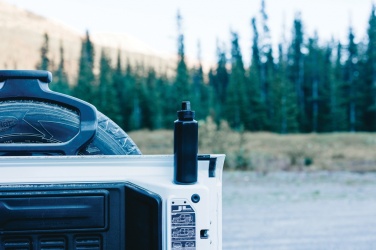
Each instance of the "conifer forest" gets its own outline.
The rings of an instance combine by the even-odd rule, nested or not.
[[[54,79],[51,89],[78,97],[95,105],[97,109],[111,118],[126,131],[142,129],[168,129],[172,127],[182,100],[190,100],[195,111],[197,120],[204,120],[209,116],[218,125],[225,121],[234,131],[267,131],[284,134],[291,133],[329,132],[340,131],[376,131],[376,6],[370,6],[369,18],[368,27],[364,27],[366,31],[366,37],[356,37],[352,26],[348,27],[348,38],[344,43],[333,39],[327,41],[321,40],[317,33],[312,36],[305,34],[303,16],[297,13],[293,21],[292,30],[287,30],[289,39],[281,39],[277,46],[271,42],[267,11],[262,0],[259,16],[250,18],[249,29],[252,34],[250,55],[244,55],[239,44],[239,34],[234,31],[229,32],[229,41],[223,41],[227,46],[217,43],[217,62],[205,73],[200,62],[191,67],[187,64],[184,46],[184,35],[181,28],[182,17],[178,14],[177,19],[178,30],[177,39],[177,58],[175,75],[169,75],[141,65],[130,65],[125,58],[118,57],[115,63],[111,61],[105,50],[95,51],[88,30],[82,41],[78,75],[76,82],[69,82],[64,67],[64,44],[60,50],[60,62],[52,69],[48,56],[49,40],[47,32],[40,50],[41,57],[36,69],[53,71]],[[100,54],[99,65],[95,65],[94,56]],[[244,58],[250,58],[249,66],[244,64]]]

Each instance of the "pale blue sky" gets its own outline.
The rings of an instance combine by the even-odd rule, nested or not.
[[[259,13],[261,0],[161,0],[157,1],[147,0],[128,1],[124,0],[55,0],[51,1],[43,0],[6,0],[6,1],[27,9],[38,14],[60,21],[82,33],[88,28],[91,32],[98,32],[105,31],[125,33],[138,38],[157,50],[173,53],[176,51],[176,13],[179,8],[183,17],[183,30],[185,35],[186,53],[190,56],[196,58],[197,52],[196,46],[199,39],[201,41],[202,57],[209,61],[214,60],[217,39],[229,44],[230,34],[230,29],[239,32],[243,55],[246,61],[250,57],[249,52],[251,45],[250,40],[252,36],[250,23],[250,19]],[[283,31],[283,22],[286,27],[286,38],[290,36],[294,13],[301,11],[306,34],[312,35],[317,29],[321,40],[328,41],[332,37],[346,41],[349,26],[351,21],[358,40],[363,39],[367,28],[367,23],[371,8],[372,0],[266,0],[266,6],[269,17],[269,24],[273,41],[277,43],[281,38]]]

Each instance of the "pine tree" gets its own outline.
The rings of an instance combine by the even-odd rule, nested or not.
[[[143,77],[140,88],[140,105],[142,116],[142,127],[152,130],[162,128],[162,106],[160,96],[160,90],[157,89],[157,77],[156,73],[154,69],[150,68],[147,73],[146,77]]]
[[[302,132],[306,132],[308,129],[308,124],[306,114],[306,107],[305,100],[306,102],[306,97],[304,89],[304,54],[302,53],[303,45],[303,29],[300,14],[299,14],[294,18],[293,32],[293,36],[290,50],[289,61],[289,70],[290,80],[295,84],[295,90],[297,98],[298,115],[299,123],[299,130]]]
[[[267,122],[265,125],[266,129],[271,127],[270,121],[273,115],[273,110],[271,106],[272,93],[270,92],[272,85],[275,80],[274,78],[275,74],[275,68],[272,49],[271,41],[271,37],[269,28],[267,24],[268,20],[268,16],[266,12],[265,0],[262,0],[260,13],[261,19],[261,31],[259,39],[259,43],[260,49],[259,48],[260,64],[260,77],[261,91],[262,111],[266,112]],[[254,41],[255,43],[257,31],[254,27]],[[256,24],[253,24],[254,20],[251,21],[253,26]],[[252,49],[255,50],[254,46]]]
[[[204,76],[203,69],[201,61],[201,49],[200,42],[198,42],[197,45],[197,49],[198,53],[197,58],[197,64],[198,65],[193,68],[192,76],[192,91],[191,89],[192,97],[191,97],[193,104],[194,102],[197,106],[196,111],[196,119],[199,120],[205,120],[209,113],[210,104],[209,89],[207,85],[205,84],[204,80]]]
[[[258,42],[259,44],[259,35],[256,22],[256,18],[252,18],[251,23],[253,31],[253,36],[252,53],[250,69],[250,74],[251,79],[254,83],[254,84],[259,86],[260,90],[262,89],[262,84],[260,83],[261,75],[261,64],[260,52]],[[262,97],[263,100],[265,100],[264,91],[262,91],[263,96]]]
[[[283,49],[283,45],[280,43],[278,47],[279,51],[279,56],[276,74],[275,81],[271,89],[273,93],[272,99],[272,103],[274,112],[271,122],[271,130],[275,132],[284,134],[289,133],[294,133],[298,131],[298,113],[296,99],[296,93],[294,90],[294,85],[289,79],[287,75],[287,61],[286,56]]]
[[[327,103],[328,107],[327,114],[327,118],[325,124],[327,124],[325,131],[331,132],[336,131],[345,131],[347,126],[346,117],[346,110],[344,102],[344,85],[343,78],[344,80],[343,70],[343,66],[341,62],[342,58],[342,46],[339,41],[336,48],[336,56],[334,65],[328,66],[330,65],[324,66],[329,75],[329,84],[327,87]]]
[[[376,8],[374,4],[372,7],[371,14],[369,20],[368,33],[367,31],[368,39],[368,44],[366,54],[365,79],[366,85],[365,89],[365,93],[367,93],[365,97],[366,105],[365,126],[367,130],[372,131],[376,131]]]
[[[43,36],[43,42],[42,46],[40,50],[41,54],[41,58],[39,63],[38,64],[36,68],[39,70],[49,70],[50,59],[49,58],[49,37],[47,33],[46,32]]]
[[[137,94],[133,99],[133,108],[132,112],[130,116],[130,124],[131,130],[137,130],[141,128],[142,117],[140,102],[139,96]],[[137,88],[136,89],[139,91],[139,89]],[[135,86],[137,87],[137,85]]]
[[[70,89],[68,80],[67,75],[65,69],[64,50],[62,43],[60,43],[60,50],[59,48],[60,54],[60,58],[58,67],[54,74],[54,78],[56,79],[51,85],[51,89],[57,92],[60,92],[65,94],[70,95],[71,90]]]
[[[212,67],[207,74],[208,80],[208,86],[210,90],[210,105],[209,114],[215,123],[218,125],[220,124],[221,116],[221,111],[223,107],[222,106],[219,99],[217,89],[214,88],[215,85],[217,85],[216,74],[215,76],[214,70]]]
[[[271,109],[270,102],[271,100],[269,94],[269,82],[267,82],[266,72],[269,67],[268,59],[270,59],[266,54],[263,63],[261,57],[262,52],[260,51],[259,44],[259,35],[255,18],[252,18],[251,23],[253,31],[253,38],[252,51],[251,62],[249,70],[249,80],[248,84],[247,93],[249,104],[252,110],[252,118],[247,129],[256,131],[263,130],[270,128],[271,124],[271,117],[268,117],[268,113]]]
[[[126,67],[122,83],[119,84],[120,103],[121,109],[121,114],[123,121],[123,130],[129,131],[136,128],[133,127],[134,123],[134,117],[133,113],[135,110],[135,104],[137,104],[136,97],[137,99],[136,86],[136,74],[128,60]],[[121,65],[117,67],[121,68]]]
[[[182,32],[182,18],[179,11],[177,15],[178,35],[178,62],[176,72],[176,77],[174,85],[175,98],[173,100],[173,105],[175,105],[176,109],[180,108],[180,102],[186,100],[190,100],[191,96],[190,90],[191,90],[189,75],[188,69],[185,60],[185,59],[184,36]]]
[[[117,124],[122,124],[122,118],[120,112],[119,100],[117,94],[114,84],[113,79],[113,74],[110,59],[102,48],[100,59],[100,72],[99,76],[98,97],[97,108],[103,113],[105,114]]]
[[[229,80],[229,73],[227,68],[227,64],[226,51],[224,47],[225,46],[221,47],[217,41],[217,64],[215,69],[209,71],[209,85],[213,91],[213,107],[214,119],[218,126],[223,118],[224,120],[224,109],[226,101],[227,96],[227,92]]]
[[[245,73],[244,65],[240,48],[238,39],[238,35],[236,32],[232,32],[231,62],[231,72],[230,76],[226,102],[226,114],[227,120],[231,127],[237,130],[248,129],[252,129],[253,125],[253,120],[251,116],[253,110],[250,104],[248,97],[247,81]]]
[[[313,132],[329,132],[334,130],[333,124],[340,128],[338,122],[343,121],[341,114],[341,105],[342,86],[339,81],[336,80],[335,75],[335,66],[333,66],[332,58],[333,50],[333,43],[328,43],[325,48],[318,46],[318,38],[316,33],[315,38],[311,38],[308,46],[309,50],[306,60],[307,88],[307,92],[310,97],[307,103],[307,109],[309,112],[309,120],[312,125],[311,128]],[[331,120],[335,117],[336,121]]]
[[[318,45],[318,38],[316,33],[314,37],[309,39],[308,44],[308,53],[305,60],[304,70],[305,74],[304,78],[305,86],[306,105],[305,105],[307,125],[306,132],[318,132],[319,128],[318,127],[319,116],[320,112],[322,112],[320,103],[321,99],[321,90],[323,83],[323,81],[320,68],[323,64],[322,57],[322,52]]]
[[[132,130],[137,130],[142,128],[143,126],[142,122],[144,121],[143,107],[141,106],[144,104],[142,98],[143,76],[144,70],[143,65],[137,65],[135,68],[134,73],[132,78],[133,82],[133,86],[130,86],[130,92],[132,96],[131,100],[132,108],[130,115],[130,126]]]
[[[350,27],[348,36],[349,42],[347,50],[348,56],[345,65],[345,75],[346,91],[345,100],[347,104],[347,108],[348,122],[349,125],[348,130],[352,132],[357,131],[360,125],[357,123],[361,122],[358,119],[359,114],[358,105],[358,75],[359,77],[358,60],[359,62],[357,45],[355,42],[355,36],[351,27]]]
[[[176,113],[177,109],[175,104],[171,105],[173,104],[169,101],[165,101],[168,100],[175,100],[176,96],[175,98],[174,88],[173,84],[169,78],[166,73],[165,73],[158,77],[157,84],[157,89],[159,90],[161,103],[162,114],[162,127],[168,129],[173,129],[174,125],[174,122],[177,118]]]
[[[152,129],[162,129],[163,127],[165,113],[164,115],[163,110],[163,95],[162,91],[164,91],[164,89],[163,85],[165,84],[163,80],[164,79],[162,76],[158,76],[155,71],[154,69],[149,69],[148,78],[149,85],[151,85],[153,89],[154,93],[155,94],[151,95],[151,99],[148,104],[150,107],[154,106],[152,111],[153,113],[152,120],[153,118],[152,125]],[[171,123],[175,120],[171,118],[170,123]]]
[[[116,94],[116,98],[119,105],[119,116],[120,118],[117,124],[124,129],[125,129],[125,119],[124,114],[122,111],[127,101],[124,97],[124,86],[125,88],[124,80],[124,76],[121,61],[121,57],[120,50],[118,50],[116,65],[112,75],[113,87],[115,90]]]
[[[90,39],[89,33],[87,30],[85,39],[82,42],[81,53],[80,57],[79,66],[78,78],[77,83],[73,90],[72,94],[76,97],[84,100],[90,102],[96,100],[95,95],[96,89],[96,84],[94,72],[93,73],[94,67],[94,47]]]

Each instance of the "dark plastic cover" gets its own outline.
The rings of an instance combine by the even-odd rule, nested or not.
[[[0,70],[0,101],[10,100],[15,99],[20,100],[35,100],[55,103],[78,111],[80,118],[80,130],[78,134],[69,141],[62,143],[50,143],[46,144],[42,143],[24,143],[0,144],[0,151],[5,152],[59,152],[68,155],[76,155],[80,149],[87,145],[95,135],[97,127],[97,123],[96,108],[90,104],[76,98],[52,91],[48,87],[48,83],[52,82],[52,77],[51,73],[47,71],[29,70]]]

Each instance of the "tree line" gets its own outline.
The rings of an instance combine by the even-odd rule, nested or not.
[[[219,125],[223,119],[235,130],[260,131],[270,131],[278,133],[296,133],[346,131],[376,131],[376,9],[373,5],[369,17],[366,39],[357,42],[352,26],[348,27],[348,40],[344,43],[334,40],[321,42],[316,32],[313,36],[307,36],[304,32],[304,26],[300,13],[294,17],[291,38],[280,41],[276,50],[272,43],[265,4],[262,0],[260,14],[251,19],[250,26],[252,33],[250,65],[245,66],[237,32],[231,31],[230,51],[223,45],[217,44],[217,63],[205,74],[200,61],[193,67],[187,67],[184,44],[184,36],[181,26],[182,19],[180,14],[177,15],[178,39],[176,74],[172,77],[150,68],[123,63],[126,59],[121,57],[119,52],[116,62],[112,63],[105,49],[100,50],[99,73],[95,75],[94,48],[88,31],[82,42],[77,81],[69,85],[64,67],[64,49],[60,47],[60,60],[54,72],[55,83],[51,85],[51,89],[78,97],[91,103],[127,131],[145,128],[153,130],[172,127],[182,100],[190,100],[196,112],[197,120],[203,120],[210,116]],[[41,59],[36,68],[49,71],[51,67],[48,55],[48,34],[45,34],[44,42],[41,48]]]

